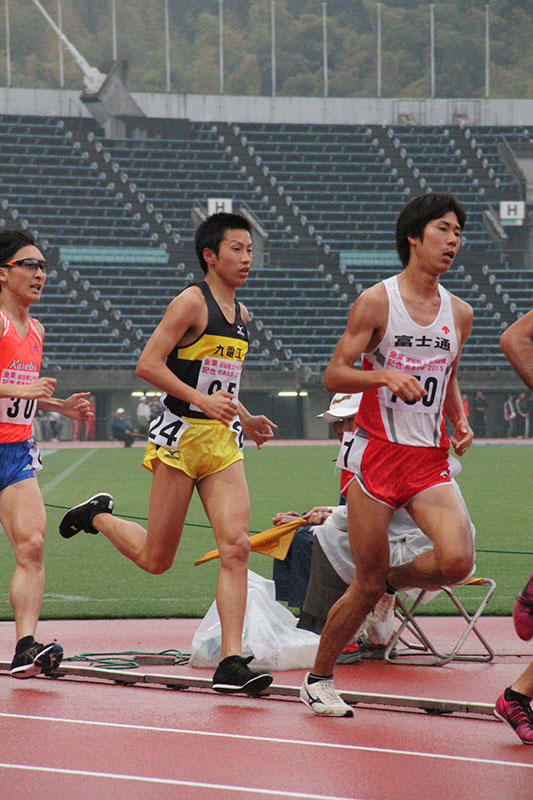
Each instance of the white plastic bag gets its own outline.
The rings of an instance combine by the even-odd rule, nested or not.
[[[287,608],[275,600],[275,586],[273,581],[266,579],[252,571],[248,571],[248,596],[242,642],[242,654],[245,658],[253,654],[254,658],[250,665],[252,669],[271,670],[308,669],[313,665],[320,638],[318,634],[297,628],[297,620]],[[221,632],[220,621],[214,601],[193,637],[190,661],[191,666],[216,668],[220,660]]]

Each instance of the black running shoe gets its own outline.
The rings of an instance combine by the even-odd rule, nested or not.
[[[63,517],[59,526],[59,532],[63,538],[69,538],[82,531],[94,534],[99,533],[92,525],[92,521],[95,515],[102,513],[112,513],[114,505],[114,501],[111,495],[106,493],[102,493],[95,495],[84,502],[70,509]]]
[[[51,675],[60,664],[63,658],[63,648],[56,642],[44,645],[34,641],[31,645],[15,653],[15,655],[10,666],[10,672],[13,677],[21,679],[33,677],[40,674]]]
[[[228,694],[242,692],[254,696],[260,695],[271,683],[273,679],[271,675],[267,672],[259,673],[252,672],[247,665],[253,660],[253,656],[246,658],[237,655],[227,657],[220,662],[214,674],[212,686],[213,690],[222,693]]]

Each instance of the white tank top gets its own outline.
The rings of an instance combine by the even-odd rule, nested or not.
[[[383,281],[387,293],[389,306],[387,327],[382,340],[372,352],[363,354],[362,370],[392,369],[414,375],[426,390],[426,395],[419,401],[404,401],[394,395],[387,386],[365,392],[355,421],[357,426],[367,431],[370,435],[403,445],[449,448],[449,441],[445,431],[443,407],[452,366],[458,352],[458,343],[456,334],[450,293],[439,284],[440,308],[433,322],[426,326],[414,322],[407,311],[401,297],[396,275]]]

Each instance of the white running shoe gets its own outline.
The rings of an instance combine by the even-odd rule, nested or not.
[[[367,616],[365,623],[366,634],[368,641],[371,646],[386,645],[390,642],[394,629],[394,611],[395,595],[385,593],[376,604],[374,608]]]
[[[309,672],[305,678],[300,690],[300,699],[317,715],[324,716],[353,717],[353,709],[345,703],[335,689],[332,679],[325,679],[309,684],[308,682]]]

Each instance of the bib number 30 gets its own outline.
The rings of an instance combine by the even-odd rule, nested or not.
[[[21,425],[28,425],[33,419],[37,406],[37,399],[27,399],[16,397],[6,398],[0,404],[0,421]]]

